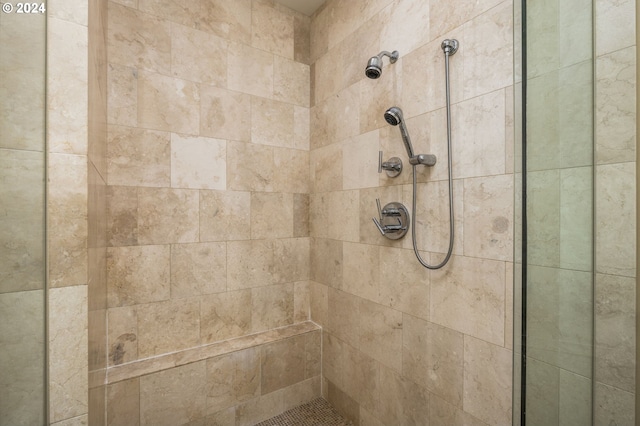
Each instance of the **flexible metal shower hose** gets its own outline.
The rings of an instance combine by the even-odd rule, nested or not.
[[[442,268],[449,260],[452,254],[454,239],[454,217],[453,194],[452,161],[451,124],[451,110],[450,93],[449,70],[449,52],[445,51],[446,96],[447,130],[448,158],[448,174],[449,196],[449,210],[450,232],[449,245],[447,253],[443,261],[436,265],[429,265],[420,255],[417,247],[416,236],[416,215],[417,193],[417,188],[416,165],[413,165],[413,190],[412,213],[412,241],[415,254],[420,263],[426,268],[433,270]]]

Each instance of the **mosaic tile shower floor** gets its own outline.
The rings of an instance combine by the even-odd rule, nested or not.
[[[342,417],[325,399],[319,398],[287,411],[277,416],[259,423],[254,426],[353,426],[353,423]]]

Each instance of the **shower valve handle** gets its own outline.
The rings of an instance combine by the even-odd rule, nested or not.
[[[388,203],[383,209],[378,198],[376,202],[379,218],[371,218],[382,235],[390,239],[398,239],[403,237],[406,233],[408,229],[408,212],[402,203]]]
[[[382,170],[385,170],[388,177],[397,177],[402,171],[403,165],[401,159],[397,157],[393,157],[388,160],[383,162],[383,151],[379,151],[379,156],[378,173],[382,173]]]

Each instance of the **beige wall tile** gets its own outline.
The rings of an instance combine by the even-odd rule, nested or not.
[[[294,18],[292,14],[288,14],[275,8],[273,2],[257,0],[252,3],[252,11],[251,15],[252,21],[252,33],[251,44],[252,46],[284,57],[292,60],[294,56]]]
[[[138,325],[138,352],[139,358],[145,358],[168,352],[172,352],[196,346],[200,343],[200,309],[199,298],[193,299],[180,299],[141,305],[137,307]]]
[[[226,190],[226,141],[212,138],[182,136],[177,134],[171,134],[171,187],[176,188],[215,189]]]
[[[343,274],[343,246],[342,242],[329,239],[313,238],[311,245],[311,252],[310,273],[311,279],[327,286],[338,288],[342,288]]]
[[[277,283],[288,283],[305,280],[309,279],[310,272],[310,240],[307,238],[294,238],[290,239],[280,239],[274,241],[273,250],[274,261],[273,266],[273,280]]]
[[[44,237],[44,192],[43,179],[45,160],[43,153],[0,149],[0,202],[4,225],[0,231],[0,237],[4,243],[0,246],[0,293],[44,288],[44,279],[42,273],[44,266],[44,251],[42,244]]]
[[[273,191],[276,171],[274,166],[273,157],[274,148],[269,146],[250,144],[239,142],[233,142],[229,141],[227,144],[227,189],[231,190],[248,191]]]
[[[44,311],[45,295],[43,290],[0,294],[0,335],[2,335],[4,350],[0,352],[0,410],[3,414],[3,422],[17,424],[41,424],[45,421],[43,408],[45,404],[45,391],[44,387],[46,382],[44,374],[45,360],[45,315]]]
[[[232,90],[266,98],[271,98],[273,94],[274,55],[259,49],[239,43],[230,43],[229,47],[227,76],[228,88]]]
[[[310,281],[310,319],[321,326],[326,327],[328,323],[328,291],[327,286],[313,281]]]
[[[484,12],[493,8],[497,5],[501,3],[501,0],[492,0],[479,3],[470,3],[457,0],[449,5],[447,5],[437,2],[430,3],[430,12],[429,14],[431,39],[443,37],[445,33],[461,25]],[[455,7],[456,13],[454,14],[448,13],[450,7]],[[448,16],[444,20],[443,16]]]
[[[431,301],[430,313],[432,322],[499,345],[504,345],[504,294],[505,266],[503,262],[482,259],[454,256],[443,270],[432,271],[431,278]]]
[[[134,305],[120,308],[112,308],[108,310],[108,328],[107,332],[108,346],[108,361],[110,366],[134,361],[138,359],[138,326],[137,309]]]
[[[631,47],[613,53],[601,56],[596,59],[596,136],[596,164],[633,161],[635,153],[635,134],[636,129],[635,118],[636,106],[633,96],[627,95],[634,92],[636,81],[635,50]]]
[[[512,415],[511,410],[512,395],[511,384],[511,375],[512,355],[511,351],[471,337],[465,336],[464,341],[464,403],[465,411],[490,424],[507,424],[511,422]]]
[[[88,90],[88,68],[87,61],[77,60],[86,56],[88,43],[87,38],[87,27],[55,18],[49,18],[47,25],[47,36],[49,41],[47,59],[47,142],[49,151],[54,152],[72,154],[87,154]]]
[[[568,168],[560,170],[560,264],[561,268],[589,271],[593,269],[592,251],[593,243],[593,207],[593,167]]]
[[[294,17],[294,61],[310,65],[310,44],[311,18],[300,13],[296,13]]]
[[[293,194],[271,193],[261,193],[255,192],[251,194],[251,239],[279,238],[293,237]]]
[[[560,390],[560,405],[559,416],[560,424],[587,424],[592,421],[593,415],[592,405],[593,383],[591,379],[562,370],[560,370],[560,380],[559,384]]]
[[[527,314],[527,321],[530,325],[528,340],[528,355],[551,365],[557,366],[572,372],[588,377],[591,370],[593,340],[591,322],[593,314],[592,278],[589,272],[530,266],[528,270],[528,278],[531,284],[528,299],[532,302]]]
[[[403,377],[394,370],[381,366],[380,373],[380,399],[377,408],[375,412],[378,418],[382,420],[383,424],[393,424],[399,421],[403,424],[427,424],[429,415],[429,402],[430,396],[425,388]]]
[[[453,106],[452,115],[457,118],[452,124],[452,139],[453,151],[452,156],[454,177],[472,177],[503,174],[505,170],[504,158],[505,146],[505,118],[504,92],[500,90],[461,103]]]
[[[330,309],[328,317],[327,331],[342,340],[350,344],[356,348],[360,348],[361,334],[361,328],[363,325],[360,320],[361,316],[360,311],[362,307],[361,299],[347,293],[330,288],[328,291],[328,305]],[[375,334],[372,329],[374,325],[368,325],[369,334],[367,336],[367,343],[374,340]],[[383,323],[380,329],[385,330]]]
[[[294,107],[290,104],[257,97],[252,97],[251,118],[251,139],[252,143],[293,148],[294,146]]]
[[[343,382],[342,386],[347,394],[352,396],[353,398],[360,406],[373,411],[378,403],[378,397],[380,390],[379,366],[378,362],[364,354],[360,351],[345,343],[343,346],[344,353],[343,366]]]
[[[113,426],[127,424],[133,426],[138,426],[140,423],[140,379],[136,378],[112,384],[107,387],[107,426]]]
[[[137,126],[137,87],[138,73],[137,69],[129,66],[109,63],[107,68],[108,78],[107,86],[108,88],[108,98],[107,119],[109,124],[114,124],[128,126]]]
[[[138,240],[140,244],[184,243],[197,241],[199,232],[198,215],[199,192],[194,190],[158,188],[142,188],[138,189]]]
[[[429,15],[430,11],[430,2],[409,1],[411,2],[394,1],[390,7],[386,7],[380,14],[380,18],[383,23],[383,27],[380,33],[380,39],[384,41],[384,46],[380,45],[382,49],[395,50],[405,53],[411,52],[418,47],[431,40],[430,35]]]
[[[283,397],[285,393],[282,391],[276,391],[250,400],[241,404],[236,407],[236,426],[251,426],[280,414],[284,405]]]
[[[408,379],[424,385],[429,391],[457,407],[462,407],[464,353],[463,334],[405,314],[403,316],[402,375]]]
[[[261,351],[257,348],[253,348],[206,360],[206,382],[207,413],[214,413],[260,396],[261,364]]]
[[[373,358],[398,372],[402,372],[402,338],[403,334],[402,330],[403,326],[402,313],[398,311],[365,300],[361,300],[358,312],[360,320],[359,328],[359,346],[360,350],[368,354]]]
[[[171,298],[179,298],[204,295],[226,291],[226,244],[222,242],[218,243],[208,243],[177,244],[171,246]]]
[[[201,299],[200,314],[200,331],[202,343],[210,343],[236,337],[245,335],[251,332],[252,312],[251,290],[246,290],[232,291],[206,296]]]
[[[343,182],[344,155],[342,144],[331,144],[311,151],[310,156],[310,164],[311,186],[314,193],[329,191],[341,190]]]
[[[138,226],[137,209],[138,204],[137,191],[137,187],[117,186],[107,186],[107,240],[109,246],[121,246],[136,245],[138,236],[137,227]]]
[[[635,279],[609,275],[597,274],[595,285],[595,381],[631,392],[635,392],[635,370],[634,366],[635,338],[628,331],[634,328],[635,310],[634,304],[635,296]]]
[[[89,420],[88,415],[83,415],[68,419],[58,422],[52,423],[52,426],[87,426]]]
[[[416,231],[418,249],[437,253],[447,253],[450,241],[449,185],[447,181],[435,181],[424,184],[418,184],[417,192],[416,221]],[[460,254],[464,252],[465,233],[464,228],[464,220],[466,211],[464,181],[456,179],[453,183],[454,223],[454,239],[453,254]],[[413,201],[412,186],[407,185],[403,187],[403,199],[407,208],[411,210]],[[413,247],[409,240],[403,240],[403,247],[408,248]],[[433,255],[439,259],[443,257],[443,254]],[[440,260],[433,260],[433,263],[440,262]],[[434,200],[428,203],[427,200]]]
[[[320,387],[321,379],[319,375],[314,377],[290,386],[283,389],[283,405],[282,409],[285,411],[295,408],[321,397],[320,394]]]
[[[513,10],[511,2],[502,2],[501,4],[464,24],[465,47],[464,62],[464,95],[466,99],[512,85],[513,79]]]
[[[247,192],[219,191],[200,191],[200,241],[217,241],[249,239],[250,235],[250,230],[251,194]]]
[[[55,422],[86,414],[88,407],[88,354],[87,323],[87,285],[50,289],[48,296],[49,322],[49,342],[48,346],[50,359],[49,370],[49,409],[50,421]]]
[[[235,92],[215,87],[204,85],[200,85],[200,134],[204,136],[239,141],[249,141],[251,137],[251,96],[243,93]]]
[[[343,386],[343,381],[346,376],[345,371],[345,357],[346,355],[344,347],[347,345],[341,340],[328,332],[323,332],[322,339],[322,376],[337,386]]]
[[[373,131],[348,140],[343,143],[342,154],[342,189],[354,189],[374,187],[378,186],[378,173],[377,175],[379,143],[378,131]],[[332,161],[332,169],[336,167],[335,157]]]
[[[359,424],[359,406],[356,401],[352,399],[349,395],[344,392],[332,382],[328,382],[327,399],[331,406],[333,406],[341,415],[355,424]]]
[[[172,75],[178,78],[219,87],[226,87],[227,51],[228,42],[217,36],[180,25],[171,24],[171,67]]]
[[[151,71],[160,72],[169,76],[171,65],[171,28],[169,23],[151,15],[111,2],[109,6],[108,42],[109,62]]]
[[[48,230],[49,282],[52,287],[86,284],[87,280],[87,193],[88,181],[87,160],[86,156],[82,156],[59,154],[49,154],[48,159]]]
[[[310,185],[309,178],[309,153],[304,150],[273,147],[273,191],[277,192],[302,193],[308,193]]]
[[[635,176],[635,163],[621,163],[617,164],[595,166],[596,186],[595,196],[597,201],[595,213],[596,223],[595,247],[596,253],[596,272],[633,277],[636,277],[635,252],[636,254],[634,231],[636,227],[634,214],[636,201],[634,188]]]
[[[108,299],[109,307],[123,306],[167,300],[170,296],[170,246],[147,245],[149,246],[139,246],[108,248],[107,253]]]
[[[309,224],[309,207],[310,201],[308,192],[301,194],[293,194],[293,237],[310,237]]]
[[[380,275],[380,290],[379,303],[402,312],[408,313],[419,318],[425,319],[429,318],[430,310],[429,298],[430,290],[430,281],[429,272],[417,260],[413,251],[396,248],[380,247],[380,259],[379,263]]]
[[[0,70],[3,74],[3,78],[0,84],[0,94],[3,99],[11,99],[11,102],[4,102],[0,105],[1,129],[2,138],[0,146],[6,148],[44,151],[43,136],[45,129],[45,114],[36,115],[33,111],[43,111],[46,102],[45,93],[46,29],[46,14],[5,14],[0,32],[0,41],[3,46],[3,58]]]
[[[341,289],[351,294],[376,302],[379,300],[380,286],[380,269],[370,266],[380,264],[379,249],[377,246],[345,242],[343,245],[343,280]]]
[[[429,400],[429,418],[430,424],[458,426],[484,426],[486,424],[462,410],[454,406],[439,398],[438,396],[431,394]]]
[[[308,64],[293,61],[283,58],[278,58],[274,63],[274,90],[273,97],[277,100],[308,108],[310,105],[310,68]]]
[[[184,424],[191,420],[204,417],[206,413],[206,361],[201,361],[149,375],[140,378],[140,425],[173,425]]]
[[[171,180],[171,137],[169,133],[122,126],[109,126],[107,144],[107,173],[109,185],[145,186],[164,187],[170,186]]]
[[[265,286],[273,283],[273,241],[269,240],[254,240],[250,241],[229,241],[227,244],[227,290],[235,290]]]
[[[471,179],[464,179],[464,254],[469,256],[508,261],[513,259],[513,198],[514,184],[512,174],[499,176]]]
[[[164,75],[140,71],[138,82],[138,122],[141,127],[158,130],[171,131],[186,134],[197,135],[200,130],[200,95],[198,85],[189,81],[164,76]]]
[[[261,393],[264,395],[305,380],[305,367],[306,361],[305,344],[306,340],[304,335],[275,343],[264,345],[261,349]]]
[[[559,170],[546,170],[548,171],[531,172],[527,173],[527,195],[529,206],[527,213],[529,219],[530,228],[527,236],[529,249],[527,255],[530,264],[556,267],[560,266],[560,237],[557,232],[560,227],[560,174]]]
[[[285,325],[293,324],[294,300],[293,283],[289,284],[273,285],[258,288],[251,289],[251,331],[256,332],[284,326]]]
[[[302,281],[294,283],[294,323],[303,322],[311,319],[310,314],[310,281]]]
[[[600,383],[595,383],[595,395],[594,400],[595,412],[593,421],[597,424],[611,424],[632,425],[635,419],[634,406],[634,394]]]
[[[637,7],[633,1],[627,0],[616,2],[605,0],[599,0],[594,3],[595,9],[595,51],[598,56],[613,52],[625,47],[633,45],[635,41],[634,26],[635,7]]]

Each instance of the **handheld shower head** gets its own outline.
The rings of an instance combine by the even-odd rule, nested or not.
[[[399,56],[399,51],[394,51],[390,53],[386,51],[382,51],[377,55],[370,58],[368,62],[365,70],[365,74],[368,78],[373,79],[379,78],[382,72],[383,61],[383,57],[386,56],[390,58],[390,63],[395,63]]]
[[[400,125],[400,130],[403,142],[407,151],[410,160],[414,158],[414,155],[411,141],[403,118],[402,110],[398,107],[395,106],[390,108],[385,112],[384,117],[387,122],[391,125],[396,126]]]

